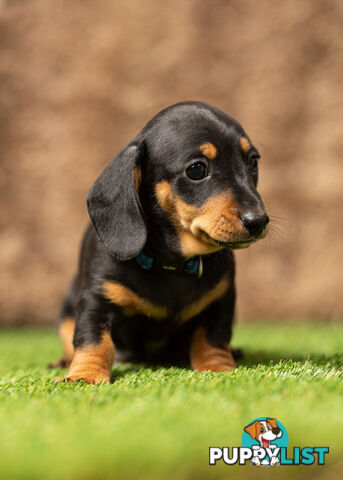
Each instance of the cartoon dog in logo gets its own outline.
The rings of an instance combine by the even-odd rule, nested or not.
[[[259,446],[255,445],[252,447],[254,451],[254,455],[251,461],[257,466],[274,466],[279,463],[279,459],[276,454],[280,451],[277,446],[271,442],[282,436],[282,432],[278,426],[276,419],[270,418],[266,418],[266,420],[262,421],[257,420],[244,428],[244,431],[250,435],[251,437],[259,442]],[[266,457],[265,452],[267,452],[269,459],[263,457]]]

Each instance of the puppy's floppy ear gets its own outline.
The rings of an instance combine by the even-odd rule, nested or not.
[[[273,428],[278,428],[278,426],[275,418],[267,418],[266,420],[272,427]]]
[[[257,439],[257,424],[260,422],[256,421],[255,422],[245,427],[244,430],[247,433],[252,437],[250,438]]]
[[[93,224],[105,248],[115,257],[120,260],[127,260],[136,256],[144,247],[147,236],[147,231],[135,184],[140,163],[144,154],[144,143],[131,143],[124,147],[95,181],[88,194],[87,201],[88,211]]]

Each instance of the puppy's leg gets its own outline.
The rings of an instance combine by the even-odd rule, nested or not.
[[[194,369],[201,371],[211,371],[215,372],[222,371],[232,371],[236,366],[229,344],[227,343],[219,347],[211,345],[207,337],[206,330],[203,328],[198,328],[195,332],[192,339],[190,351],[191,367]]]
[[[88,295],[88,299],[82,298],[78,309],[79,311],[76,321],[74,340],[74,355],[67,376],[60,378],[58,382],[64,381],[64,380],[73,382],[81,380],[89,384],[109,383],[114,359],[115,348],[110,333],[110,327],[106,320],[106,312],[102,311],[95,297]]]
[[[53,363],[49,364],[48,368],[69,367],[73,357],[73,341],[75,326],[75,321],[74,317],[75,311],[75,307],[78,291],[78,286],[79,282],[78,277],[75,277],[65,298],[59,315],[59,324],[58,329],[63,349],[63,357]]]
[[[232,285],[228,292],[219,300],[210,305],[208,309],[199,316],[199,323],[192,337],[190,347],[190,362],[192,368],[201,371],[211,371],[215,372],[224,371],[231,371],[236,367],[231,348],[229,344],[231,337],[231,330],[233,318],[235,299],[235,294],[234,285]]]
[[[105,331],[101,339],[98,343],[84,346],[76,349],[69,371],[67,376],[60,379],[57,381],[60,382],[66,380],[72,382],[82,380],[89,384],[99,384],[100,382],[109,383],[110,381],[112,366],[114,359],[115,348],[109,333]]]
[[[73,358],[74,349],[73,346],[73,341],[75,326],[75,321],[73,317],[66,317],[61,320],[59,327],[59,335],[62,343],[63,351],[63,357],[60,359],[50,364],[49,363],[49,368],[57,368],[61,367],[64,368],[69,367]]]

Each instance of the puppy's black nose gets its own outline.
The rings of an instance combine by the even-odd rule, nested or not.
[[[261,234],[266,226],[269,222],[269,217],[266,213],[262,214],[259,214],[251,211],[247,211],[240,216],[240,219],[243,226],[249,233],[249,234],[253,236],[257,236]]]
[[[272,433],[276,435],[278,435],[280,431],[280,429],[278,428],[272,428]]]

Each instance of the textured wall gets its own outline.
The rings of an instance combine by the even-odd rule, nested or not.
[[[339,0],[289,0],[273,2],[269,0],[175,0],[171,1],[147,0],[29,0],[25,1],[1,0],[0,5],[0,129],[1,194],[0,211],[0,295],[2,323],[53,322],[58,305],[75,267],[79,241],[87,220],[85,198],[92,181],[120,148],[136,134],[150,117],[167,105],[185,99],[203,100],[215,104],[239,120],[262,153],[260,190],[272,214],[277,216],[270,239],[237,254],[238,268],[239,317],[317,317],[329,319],[342,316],[342,232],[342,154],[343,150],[342,55],[343,6]]]

